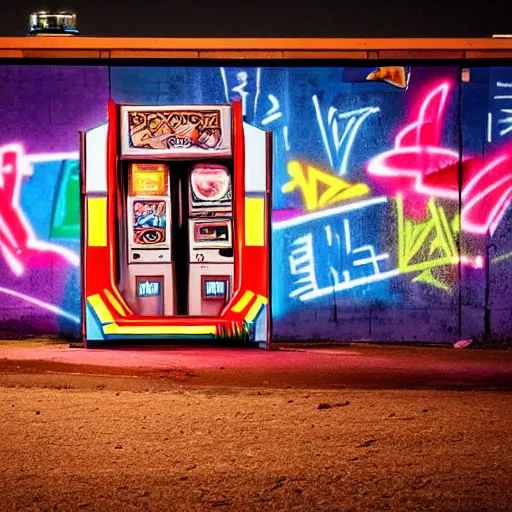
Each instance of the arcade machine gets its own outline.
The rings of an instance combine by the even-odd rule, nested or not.
[[[269,289],[269,259],[271,147],[271,134],[243,122],[241,102],[229,105],[127,106],[110,102],[108,123],[81,134],[82,146],[83,268],[83,335],[85,345],[115,340],[135,339],[238,338],[259,343],[268,343],[270,328]]]
[[[204,315],[218,316],[227,302],[233,285],[234,269],[232,223],[232,191],[230,174],[226,167],[213,164],[196,164],[191,169],[189,179],[189,253],[190,259],[188,297],[188,315]]]
[[[121,286],[125,292],[125,298],[134,311],[144,316],[173,315],[175,302],[174,295],[174,264],[171,258],[171,232],[169,174],[169,168],[166,164],[154,163],[139,164],[131,162],[128,169],[127,229],[128,243],[126,286]]]

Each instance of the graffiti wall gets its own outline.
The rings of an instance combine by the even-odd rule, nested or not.
[[[467,257],[478,258],[479,265],[461,265],[461,305],[462,333],[464,337],[490,335],[494,338],[510,338],[512,334],[512,313],[509,298],[512,285],[512,213],[510,208],[512,188],[512,68],[503,67],[465,69],[462,74],[462,108],[461,131],[463,135],[460,193],[462,234],[460,244],[462,253]]]
[[[73,332],[79,321],[79,231],[77,173],[78,131],[104,123],[108,93],[117,104],[220,104],[241,99],[245,122],[273,132],[272,289],[272,339],[299,340],[450,341],[486,335],[511,336],[512,318],[508,297],[512,281],[512,68],[487,67],[464,69],[454,66],[394,66],[378,68],[348,67],[156,67],[115,66],[110,68],[2,66],[0,89],[4,122],[0,128],[2,171],[0,175],[0,264],[1,324],[6,331],[24,325],[40,331]]]
[[[462,69],[446,67],[401,68],[402,81],[396,68],[389,67],[376,71],[356,69],[329,70],[329,78],[322,82],[313,70],[292,70],[289,75],[289,128],[295,127],[301,119],[301,138],[289,133],[285,173],[275,174],[273,234],[274,285],[273,290],[274,334],[276,338],[443,341],[492,335],[508,335],[512,326],[508,307],[510,240],[510,148],[507,143],[511,75],[510,69]]]
[[[6,65],[0,67],[0,109],[2,116],[0,127],[0,336],[17,337],[41,334],[59,334],[74,337],[80,333],[80,238],[79,131],[105,120],[108,95],[108,68],[91,67]]]
[[[393,66],[381,68],[267,68],[235,67],[191,69],[149,68],[113,68],[112,89],[116,101],[159,103],[221,103],[241,98],[247,122],[274,132],[272,256],[273,339],[398,340],[447,341],[483,335],[487,331],[506,335],[512,327],[507,299],[510,249],[510,166],[507,139],[512,143],[511,112],[508,103],[512,103],[512,71],[508,68],[409,67]]]

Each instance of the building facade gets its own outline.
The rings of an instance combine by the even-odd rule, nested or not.
[[[250,341],[314,341],[452,342],[463,339],[512,337],[512,59],[510,40],[144,40],[140,39],[46,38],[0,38],[0,100],[3,119],[0,130],[0,337],[55,335],[98,342],[127,337],[241,337]],[[181,170],[185,186],[173,181],[173,170],[196,158],[198,163],[218,166],[201,171],[200,180],[224,166],[231,179],[230,206],[195,218],[191,189],[175,201],[183,203],[184,218],[161,194],[136,204],[146,212],[168,205],[170,224],[186,226],[169,234],[176,268],[171,281],[152,280],[147,266],[133,286],[138,299],[129,299],[123,290],[123,272],[132,275],[133,265],[119,271],[108,255],[131,245],[126,229],[130,194],[127,177],[134,164],[169,165],[170,187],[193,187],[186,170]],[[123,108],[147,115],[146,134],[135,157],[123,149]],[[209,280],[198,275],[195,289],[192,239],[228,256],[221,264],[213,257]],[[211,156],[221,145],[218,126],[204,124],[209,114],[228,111],[230,152]],[[160,286],[174,286],[184,274],[184,284],[175,286],[174,310],[142,309],[160,293]],[[104,188],[88,187],[87,180],[104,179]],[[175,113],[190,116],[177,129]],[[204,152],[191,157],[190,146],[198,147]],[[196,222],[211,223],[201,231]],[[216,209],[209,202],[202,213]],[[201,111],[202,121],[189,114]],[[195,304],[204,301],[203,313]]]

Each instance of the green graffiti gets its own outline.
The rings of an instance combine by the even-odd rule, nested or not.
[[[460,220],[457,213],[450,224],[443,208],[437,205],[433,197],[428,201],[427,210],[430,216],[428,220],[420,222],[414,222],[404,217],[403,198],[400,194],[396,196],[398,224],[398,268],[401,273],[421,272],[413,281],[423,282],[449,292],[450,287],[432,273],[432,269],[458,263],[459,255],[456,243],[456,236],[460,229]]]
[[[50,237],[53,238],[78,240],[80,235],[80,200],[79,161],[75,160],[67,160],[63,162],[56,197],[51,226]]]
[[[436,277],[432,273],[432,269],[426,269],[413,279],[413,282],[422,282],[443,290],[447,292],[451,292],[451,287]]]
[[[497,263],[508,260],[508,259],[512,258],[512,251],[496,257],[495,257],[492,259],[491,260],[492,263]]]

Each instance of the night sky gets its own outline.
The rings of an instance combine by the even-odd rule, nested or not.
[[[511,32],[510,3],[505,0],[430,0],[393,0],[314,1],[298,0],[257,0],[252,3],[232,0],[154,1],[146,0],[137,3],[133,0],[64,0],[60,2],[53,0],[28,1],[24,0],[7,0],[0,3],[0,36],[24,36],[27,32],[28,16],[31,11],[45,9],[71,9],[77,13],[79,29],[83,36],[226,37],[482,37]]]

